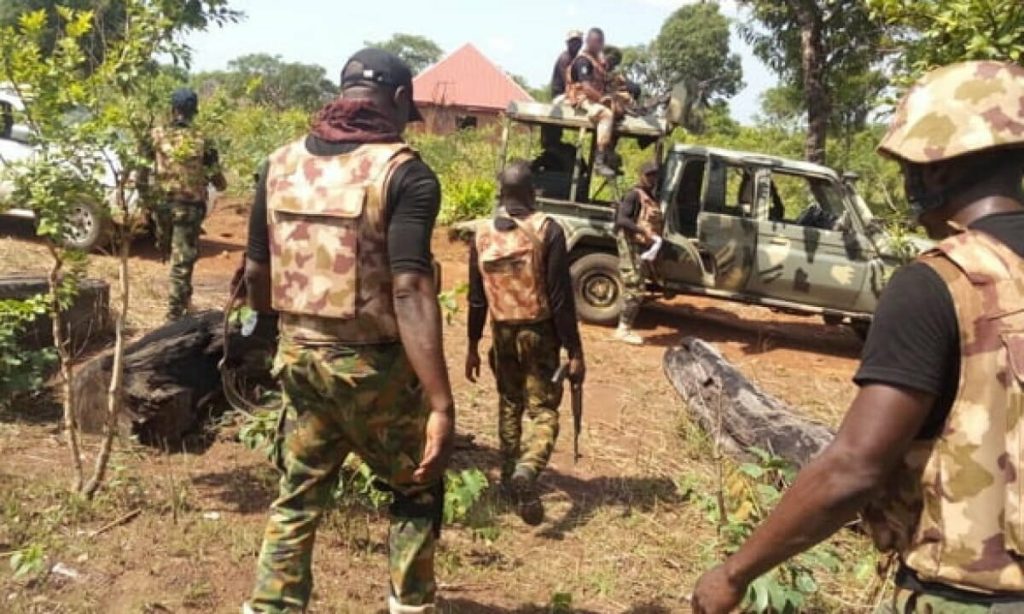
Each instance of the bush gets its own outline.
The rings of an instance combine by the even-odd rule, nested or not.
[[[441,225],[449,225],[462,221],[469,220],[490,215],[494,209],[497,192],[495,179],[465,178],[457,177],[446,182],[442,179],[442,204],[441,211],[438,221]]]
[[[7,406],[17,395],[40,389],[47,373],[56,361],[56,353],[52,347],[39,350],[27,350],[19,344],[19,339],[29,325],[46,312],[46,297],[40,296],[23,301],[15,300],[0,300],[0,408]]]

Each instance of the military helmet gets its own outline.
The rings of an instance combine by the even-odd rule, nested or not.
[[[894,159],[921,164],[932,163],[993,149],[1024,147],[1024,67],[1012,63],[993,61],[970,61],[942,67],[927,74],[912,87],[898,107],[889,130],[879,145],[878,153]]]

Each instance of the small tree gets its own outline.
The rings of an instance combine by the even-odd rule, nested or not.
[[[364,45],[368,47],[375,47],[391,52],[407,62],[414,75],[442,59],[443,50],[432,40],[424,36],[400,33],[396,33],[388,40],[379,42],[365,41]]]
[[[885,24],[902,51],[896,58],[902,80],[906,82],[935,67],[960,61],[991,59],[1024,63],[1024,4],[1019,0],[963,0],[906,2],[901,0],[865,0],[873,18]]]
[[[54,344],[58,356],[63,396],[64,424],[74,471],[73,488],[91,498],[102,483],[110,455],[123,393],[123,359],[130,294],[128,261],[132,232],[142,211],[134,181],[149,164],[141,154],[158,109],[163,107],[162,73],[153,59],[162,54],[180,58],[187,57],[187,50],[170,35],[174,22],[158,0],[124,0],[120,32],[106,44],[99,61],[87,52],[85,43],[96,25],[95,13],[61,7],[22,14],[16,25],[0,27],[0,72],[26,106],[22,119],[30,129],[36,156],[8,167],[14,187],[13,200],[34,210],[38,220],[38,234],[44,238],[51,257],[49,314],[52,319]],[[86,481],[75,416],[72,357],[63,315],[85,270],[86,255],[64,247],[63,242],[75,204],[85,201],[97,206],[116,222],[113,244],[119,259],[119,298],[115,320],[115,344],[105,434],[90,478]],[[56,41],[49,43],[56,22]]]

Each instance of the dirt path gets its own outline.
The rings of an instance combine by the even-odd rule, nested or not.
[[[549,612],[550,604],[570,601],[574,612],[685,612],[684,598],[697,574],[714,559],[714,528],[700,507],[688,504],[688,488],[708,484],[714,471],[704,441],[685,421],[680,403],[662,373],[661,355],[684,334],[714,342],[741,369],[772,393],[833,424],[854,392],[849,382],[860,346],[852,333],[764,309],[684,297],[644,310],[638,326],[649,345],[636,349],[608,342],[609,328],[582,327],[589,369],[582,461],[574,466],[571,456],[571,420],[567,410],[551,470],[542,478],[549,519],[536,531],[524,526],[497,497],[488,498],[481,526],[447,530],[437,563],[447,612]],[[116,454],[113,483],[96,505],[86,510],[60,494],[67,471],[55,424],[44,415],[23,412],[0,418],[0,552],[36,542],[46,545],[48,567],[60,563],[76,570],[77,579],[54,574],[28,584],[0,571],[0,612],[236,612],[249,589],[266,509],[274,493],[275,475],[261,455],[240,446],[231,427],[222,428],[203,449],[167,455],[127,445]],[[384,524],[379,517],[360,512],[327,516],[317,543],[315,612],[375,612],[385,603],[385,560],[381,544]],[[474,436],[474,447],[457,453],[457,466],[481,466],[494,478],[496,470],[496,396],[489,372],[474,386],[461,377],[465,351],[465,308],[445,330],[448,362],[456,392],[460,432]],[[219,308],[246,234],[243,205],[228,202],[218,208],[206,223],[195,281],[199,308]],[[140,332],[159,323],[165,295],[165,266],[141,242],[132,266],[138,304],[130,324]],[[44,270],[46,251],[31,238],[31,227],[3,220],[0,224],[0,275]],[[465,245],[448,242],[440,231],[434,245],[448,289],[465,280]],[[136,520],[94,538],[82,537],[135,507],[144,510]],[[96,256],[91,273],[113,279],[114,261]]]

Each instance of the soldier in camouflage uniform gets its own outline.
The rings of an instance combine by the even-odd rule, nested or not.
[[[929,73],[905,96],[879,152],[900,164],[912,213],[939,245],[896,274],[880,301],[855,381],[861,388],[833,443],[805,468],[773,513],[738,552],[699,580],[693,601],[696,612],[727,612],[737,605],[754,578],[840,529],[860,512],[877,546],[896,564],[895,592],[881,611],[907,613],[1024,612],[1024,498],[1020,475],[1024,453],[1024,390],[1024,191],[1024,67],[1008,63],[977,61],[946,66]]]
[[[660,236],[663,230],[663,215],[655,194],[659,169],[656,163],[648,162],[640,169],[640,181],[625,197],[618,207],[616,218],[616,240],[619,257],[619,271],[623,289],[622,308],[619,325],[613,336],[614,340],[634,345],[643,345],[643,339],[632,330],[644,297],[645,287],[645,270],[649,265],[650,256],[642,257],[646,254],[652,253],[656,256],[662,240]]]
[[[282,387],[286,419],[279,497],[273,504],[258,562],[256,586],[245,611],[273,613],[304,611],[312,593],[311,561],[316,527],[338,483],[339,470],[349,453],[357,454],[376,474],[380,487],[393,495],[388,546],[390,567],[388,607],[392,614],[435,612],[434,554],[441,526],[444,498],[443,473],[450,456],[455,414],[442,348],[440,315],[429,240],[440,204],[440,187],[435,175],[400,136],[408,122],[422,119],[412,102],[411,70],[393,54],[367,48],[351,58],[342,73],[342,96],[319,112],[310,134],[273,152],[260,174],[251,220],[245,279],[250,304],[264,319],[278,313],[280,341],[274,369]]]
[[[569,378],[582,382],[585,368],[569,274],[565,236],[559,225],[534,209],[534,189],[529,165],[519,161],[511,163],[500,175],[501,197],[496,217],[479,225],[471,251],[469,337],[466,370],[467,378],[475,382],[480,370],[479,344],[488,314],[492,322],[493,347],[489,356],[499,392],[499,431],[502,482],[513,495],[523,520],[532,526],[542,523],[544,512],[535,484],[538,476],[548,464],[559,432],[559,407],[562,396],[562,384],[551,381],[560,365],[560,350],[565,346],[569,359]],[[523,436],[524,413],[528,421],[527,436]]]
[[[227,183],[220,169],[218,153],[192,124],[198,109],[198,96],[189,89],[179,89],[171,95],[172,120],[169,125],[155,128],[151,136],[157,186],[161,203],[155,212],[154,220],[158,246],[162,254],[171,254],[170,287],[167,319],[171,321],[179,319],[187,313],[192,293],[192,273],[198,257],[198,243],[202,222],[206,214],[207,186],[211,183],[219,190],[226,189]]]

